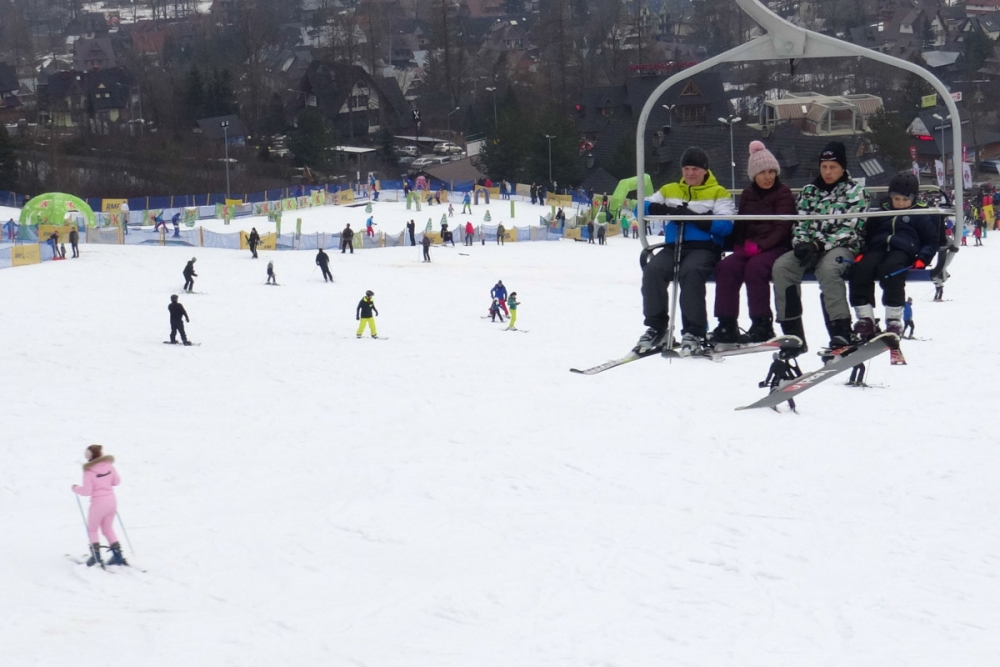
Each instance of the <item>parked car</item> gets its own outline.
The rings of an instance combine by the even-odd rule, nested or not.
[[[414,158],[419,158],[419,152],[416,146],[395,146],[395,150],[397,154]]]
[[[446,157],[438,156],[436,157],[422,157],[415,160],[409,165],[411,169],[422,169],[447,163],[450,159]]]
[[[398,163],[401,165],[410,165],[417,159],[411,156],[405,155],[398,158]]]
[[[463,153],[463,148],[449,142],[441,142],[434,145],[433,150],[435,154],[453,155]]]
[[[979,171],[988,174],[1000,174],[1000,159],[989,159],[981,161],[978,165]]]

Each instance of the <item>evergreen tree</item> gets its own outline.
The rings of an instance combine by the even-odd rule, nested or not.
[[[18,162],[14,152],[12,140],[3,124],[0,122],[0,190],[13,190],[18,180]]]
[[[207,87],[205,98],[205,114],[208,118],[236,113],[237,109],[236,99],[231,84],[231,76],[227,68],[220,71],[216,70],[213,74],[213,78]]]
[[[182,106],[183,113],[188,126],[192,126],[197,119],[205,117],[204,113],[205,95],[204,84],[200,73],[197,68],[192,66],[185,78],[183,93]]]
[[[321,168],[326,166],[327,160],[327,148],[333,146],[335,142],[335,135],[331,130],[321,112],[313,107],[307,107],[298,114],[297,121],[297,128],[291,133],[289,141],[289,148],[295,157],[295,163],[299,166],[306,166],[312,168]]]
[[[891,168],[898,171],[906,170],[912,165],[909,150],[911,139],[907,133],[906,128],[899,116],[884,109],[880,109],[877,113],[868,118],[868,122],[870,130],[869,139],[875,146],[879,155],[883,157]]]

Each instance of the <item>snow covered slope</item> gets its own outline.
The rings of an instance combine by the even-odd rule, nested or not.
[[[989,340],[1000,325],[990,237],[985,248],[962,249],[943,303],[933,303],[930,283],[911,285],[919,341],[905,343],[908,367],[875,360],[868,379],[884,388],[853,389],[834,379],[802,396],[798,414],[733,410],[761,396],[768,355],[733,358],[721,363],[648,359],[590,378],[567,372],[625,353],[642,331],[637,241],[612,239],[607,247],[562,241],[432,249],[433,264],[422,264],[414,247],[331,254],[335,284],[324,284],[310,253],[243,253],[224,250],[83,245],[80,259],[0,271],[0,340],[2,344],[0,530],[5,537],[0,638],[3,665],[306,665],[402,667],[619,666],[992,665],[1000,651],[997,420],[991,388],[999,366],[996,349],[971,344]],[[117,458],[119,508],[134,547],[125,554],[149,571],[110,574],[69,563],[62,555],[86,551],[84,530],[70,485],[79,482],[83,448],[97,442]],[[519,334],[485,320],[490,288],[499,278],[520,297]],[[197,347],[167,346],[169,294],[180,293]],[[366,289],[375,291],[381,340],[355,340],[354,308]],[[806,286],[807,331],[814,347],[824,340],[816,286]],[[192,254],[198,256],[196,295],[181,294],[181,269]],[[263,286],[267,260],[274,259],[280,288]]]

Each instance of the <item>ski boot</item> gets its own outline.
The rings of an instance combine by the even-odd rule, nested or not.
[[[789,320],[781,321],[780,324],[784,336],[796,336],[803,342],[799,350],[799,354],[805,353],[808,349],[804,332],[803,324],[801,318],[797,318]]]
[[[876,330],[873,308],[871,305],[861,305],[855,307],[856,315],[857,319],[855,323],[850,337],[852,342],[859,343],[866,342],[875,336]]]
[[[649,327],[646,331],[640,338],[632,351],[638,354],[643,354],[651,352],[657,349],[663,345],[664,340],[666,333],[666,329],[658,329],[654,327]]]
[[[684,333],[681,340],[681,344],[677,354],[681,357],[688,357],[703,354],[705,349],[703,337],[692,333]]]
[[[711,341],[714,343],[735,344],[740,342],[740,332],[736,317],[719,317],[719,325],[711,332]]]
[[[752,323],[750,329],[743,335],[739,337],[739,342],[744,344],[749,343],[762,343],[771,340],[775,335],[772,324],[772,318],[769,316],[753,317],[751,319]]]
[[[122,552],[120,542],[115,542],[110,545],[110,549],[112,553],[112,557],[107,562],[108,565],[114,565],[127,566],[128,562],[124,558]]]
[[[94,543],[90,545],[90,556],[86,563],[88,567],[99,565],[103,568],[104,564],[102,561],[100,553],[100,543]]]

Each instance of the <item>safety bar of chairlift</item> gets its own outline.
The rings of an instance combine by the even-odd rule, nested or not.
[[[914,214],[925,215],[942,215],[947,216],[954,215],[956,209],[950,208],[923,208],[919,209],[876,210],[835,214],[775,214],[769,215],[707,214],[671,215],[644,215],[642,219],[653,221],[693,221],[709,219],[717,219],[739,221],[791,221],[814,220],[831,220],[857,218],[892,217],[902,215],[904,211],[914,211]]]

